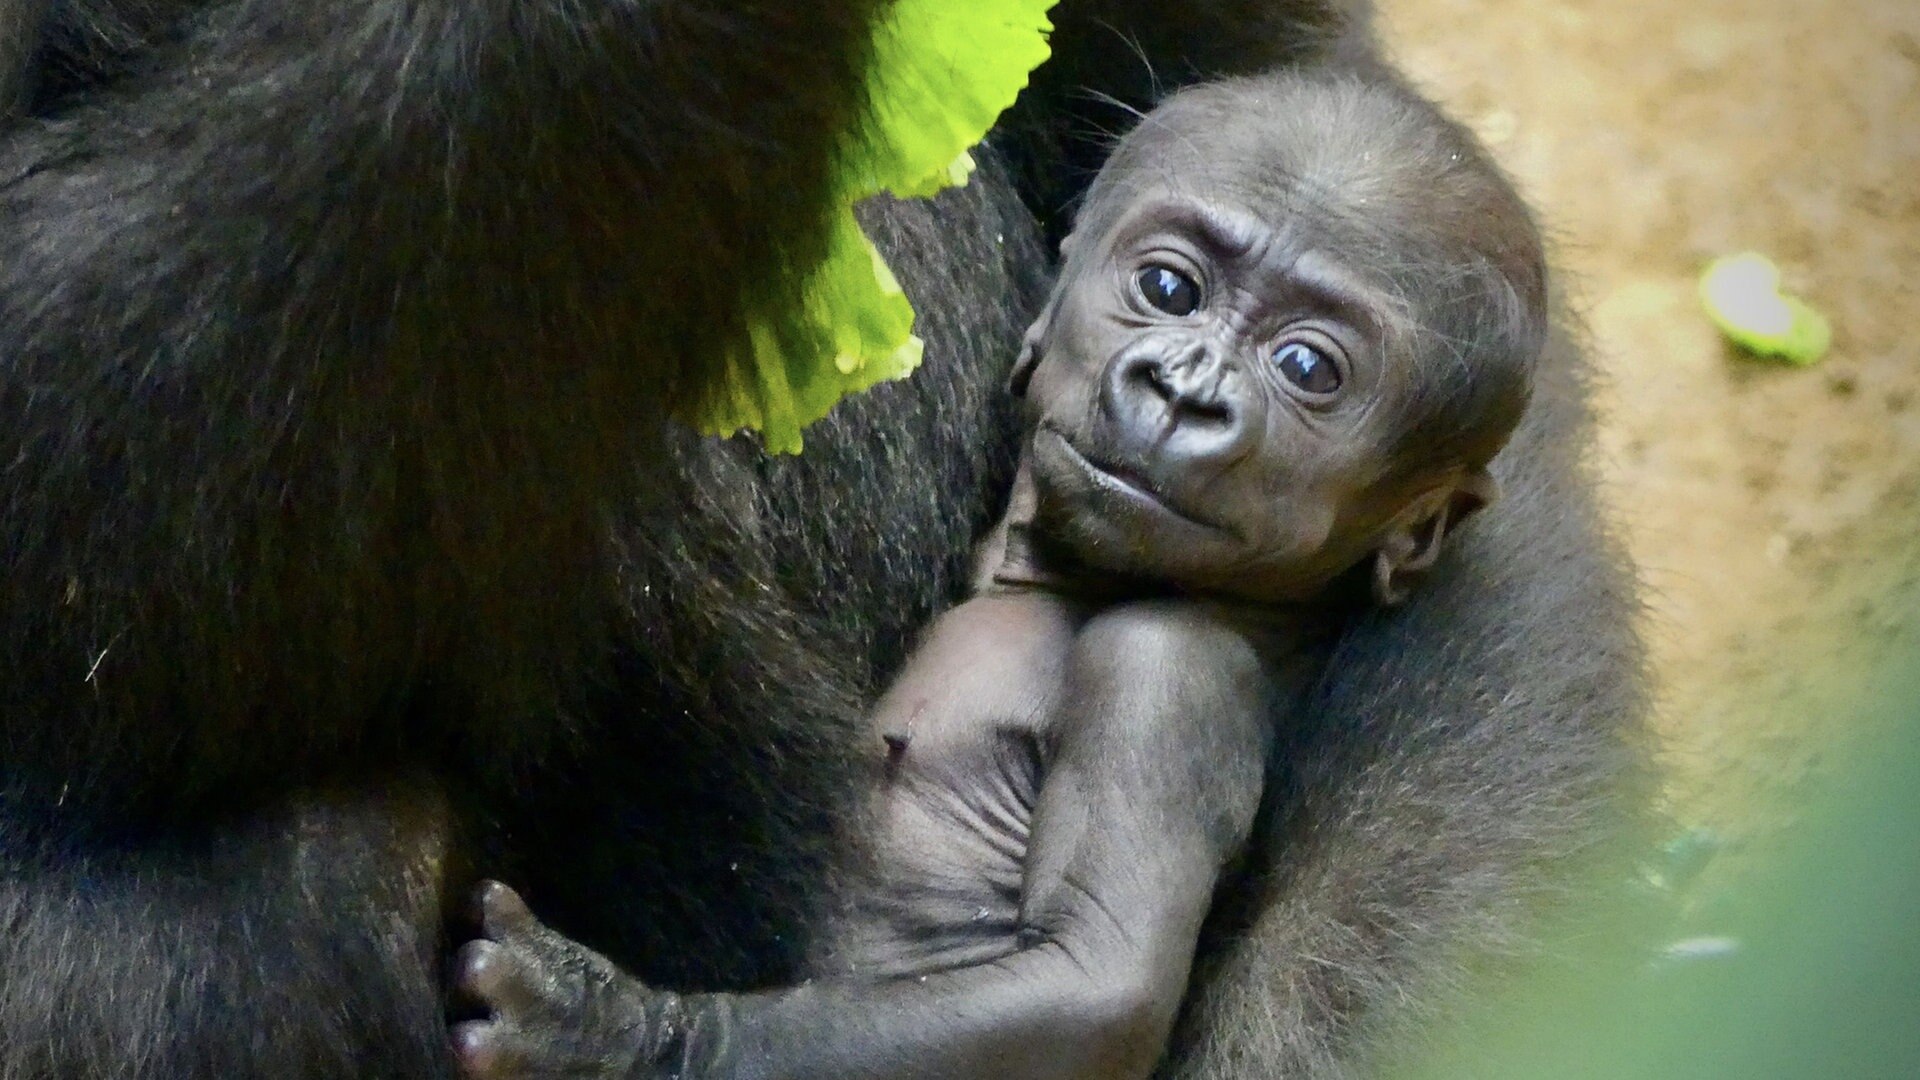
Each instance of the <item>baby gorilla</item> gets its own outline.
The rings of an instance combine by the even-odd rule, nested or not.
[[[751,994],[678,994],[650,989],[540,923],[505,885],[482,890],[484,937],[463,949],[453,979],[491,1018],[456,1024],[454,1042],[469,1075],[815,1078],[1147,1076],[1177,1011],[1215,887],[1250,834],[1281,718],[1297,714],[1347,610],[1367,594],[1391,604],[1434,562],[1446,533],[1493,496],[1487,465],[1521,416],[1546,325],[1544,257],[1527,209],[1469,136],[1418,97],[1377,75],[1332,70],[1202,86],[1171,98],[1123,140],[1092,188],[1067,245],[1061,281],[1027,338],[1011,387],[1029,401],[1030,439],[1010,511],[982,551],[975,596],[941,617],[876,710],[879,807],[873,866],[831,926],[813,979],[801,987]]]

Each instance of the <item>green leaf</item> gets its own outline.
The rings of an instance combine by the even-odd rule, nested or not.
[[[1831,343],[1831,329],[1825,317],[1800,299],[1780,293],[1780,271],[1770,260],[1753,252],[1717,258],[1704,270],[1699,287],[1702,302],[1713,321],[1729,339],[1752,353],[1804,366],[1819,361]]]
[[[1047,12],[1053,0],[898,0],[876,32],[875,52],[868,74],[867,113],[835,150],[836,201],[822,262],[806,271],[795,310],[761,312],[752,318],[746,342],[723,357],[720,390],[691,422],[706,434],[730,434],[744,428],[758,429],[773,452],[798,452],[802,427],[824,416],[843,396],[912,372],[921,359],[922,343],[912,335],[913,310],[896,280],[853,216],[854,203],[883,191],[905,198],[930,196],[945,187],[964,183],[974,164],[967,150],[980,141],[1025,85],[1030,72],[1049,56]]]
[[[704,434],[730,434],[744,427],[760,430],[766,445],[775,452],[797,452],[801,447],[801,428],[822,416],[843,396],[909,373],[919,364],[922,343],[911,334],[914,312],[902,291],[849,210],[833,217],[824,261],[810,273],[800,309],[779,318],[758,318],[751,322],[746,350],[727,355],[723,367],[723,389],[708,413],[694,422]]]
[[[974,0],[965,4],[946,0],[898,0],[880,31],[868,84],[872,116],[845,159],[848,183],[863,195],[886,190],[904,198],[929,195],[950,183],[949,171],[988,130],[1026,84],[1029,74],[1049,56],[1047,12],[1053,0]]]

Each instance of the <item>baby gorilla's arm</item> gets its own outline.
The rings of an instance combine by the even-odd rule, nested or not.
[[[1273,653],[1190,603],[1126,604],[1091,619],[1075,640],[1054,735],[1055,753],[1036,810],[1022,903],[1024,949],[994,963],[887,981],[817,981],[795,989],[748,995],[680,995],[647,989],[595,954],[539,925],[509,889],[493,884],[481,896],[486,937],[463,950],[454,975],[457,985],[495,1014],[455,1028],[458,1054],[471,1076],[724,1077],[807,1080],[818,1077],[1043,1080],[1146,1076],[1158,1057],[1187,981],[1194,945],[1222,867],[1243,842],[1260,796],[1270,731]]]

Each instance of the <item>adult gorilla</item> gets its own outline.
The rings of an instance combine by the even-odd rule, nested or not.
[[[693,440],[662,420],[758,304],[779,303],[822,230],[828,134],[847,123],[877,1],[517,0],[0,0],[0,296],[0,1070],[0,1076],[433,1076],[447,1070],[437,976],[442,919],[480,868],[524,885],[542,915],[661,985],[742,988],[786,976],[855,791],[851,723],[919,620],[953,593],[962,558],[1007,472],[1008,417],[996,388],[1044,266],[1041,239],[1094,160],[1088,88],[1137,104],[1165,84],[1368,46],[1363,24],[1319,0],[1071,3],[1057,15],[1056,57],[1004,126],[975,183],[928,206],[878,206],[869,221],[922,310],[928,369],[843,407],[794,460]],[[1354,1059],[1357,1033],[1446,973],[1450,946],[1503,934],[1540,861],[1603,836],[1634,760],[1621,736],[1640,704],[1626,583],[1597,525],[1578,455],[1587,435],[1576,353],[1564,348],[1503,477],[1511,501],[1407,609],[1351,627],[1313,725],[1280,754],[1259,852],[1207,945],[1167,1075],[1329,1075]]]

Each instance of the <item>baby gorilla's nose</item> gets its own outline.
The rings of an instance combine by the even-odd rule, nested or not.
[[[1202,460],[1239,456],[1258,429],[1259,400],[1238,371],[1209,342],[1191,342],[1177,348],[1132,352],[1117,357],[1108,367],[1100,396],[1102,408],[1119,433],[1132,442],[1178,458]]]

